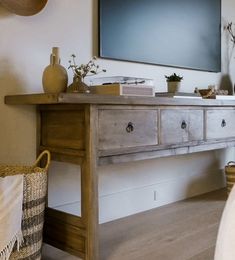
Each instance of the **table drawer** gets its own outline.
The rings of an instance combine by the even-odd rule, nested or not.
[[[187,110],[179,109],[181,110],[173,109],[161,109],[160,128],[160,144],[175,144],[185,142],[198,141],[203,140],[203,110]]]
[[[111,109],[109,110],[99,110],[99,124],[98,128],[99,134],[99,149],[104,150],[120,148],[127,147],[132,147],[150,145],[155,145],[158,143],[157,132],[157,110],[142,110],[138,109],[132,110]]]
[[[206,139],[211,139],[224,138],[235,137],[235,110],[224,109],[222,110],[207,110],[206,113]]]

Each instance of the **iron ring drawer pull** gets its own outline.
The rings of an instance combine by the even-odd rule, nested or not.
[[[129,122],[126,128],[126,131],[129,133],[134,131],[134,126],[132,122]]]
[[[187,125],[187,124],[184,119],[181,124],[181,128],[184,129],[186,129]]]
[[[226,126],[226,122],[224,118],[223,120],[222,118],[221,127],[225,127]]]

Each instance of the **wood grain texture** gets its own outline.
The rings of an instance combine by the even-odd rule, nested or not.
[[[145,259],[150,260],[213,260],[214,251],[217,233],[222,211],[224,207],[226,199],[226,190],[223,189],[182,201],[171,204],[155,209],[127,217],[101,225],[100,233],[101,239],[101,252],[100,259],[105,260],[141,260]]]
[[[28,105],[51,104],[55,104],[59,103],[58,96],[58,94],[45,94],[39,93],[41,94],[27,94],[15,95],[11,95],[5,96],[4,101],[5,99],[5,104],[18,105]]]
[[[127,149],[123,150],[101,151],[99,153],[99,159],[98,164],[103,165],[121,163],[142,160],[157,158],[172,156],[187,154],[198,152],[209,151],[211,150],[222,149],[235,146],[235,139],[227,139],[225,140],[219,140],[212,142],[202,142],[198,143],[198,142],[194,143],[194,142],[186,144],[176,146],[175,144],[170,147],[165,147],[161,146],[155,147],[147,146],[149,147],[142,147],[130,149],[127,153]]]
[[[235,110],[231,110],[226,109],[217,111],[215,110],[209,110],[209,108],[206,112],[206,139],[215,139],[224,138],[235,137]]]
[[[99,135],[99,150],[105,150],[126,147],[133,147],[147,145],[153,145],[158,143],[157,116],[157,110],[129,110],[125,109],[119,109],[99,110],[99,123],[98,127]],[[133,127],[132,131],[127,128],[132,126]]]
[[[159,112],[161,113],[160,120],[160,144],[172,144],[203,140],[203,125],[204,121],[203,116],[203,110],[199,110],[171,109],[163,109]]]
[[[162,105],[179,106],[179,105],[186,106],[200,106],[207,107],[214,106],[218,107],[223,106],[235,106],[235,100],[224,100],[202,99],[177,99],[161,97],[138,97],[130,96],[130,97],[102,95],[91,94],[69,93],[61,93],[59,94],[33,94],[11,95],[5,96],[5,104],[18,105],[53,104],[59,103],[68,104],[94,104],[125,105],[145,105],[149,106],[156,105],[158,106]]]
[[[97,260],[99,253],[98,249],[99,245],[98,226],[98,188],[97,163],[97,132],[98,112],[96,106],[87,106],[85,109],[85,148],[85,157],[83,162],[81,166],[81,202],[82,200],[81,209],[81,216],[86,228],[85,260]]]
[[[174,203],[107,223],[100,225],[100,260],[144,260],[214,260],[214,255],[216,238],[222,211],[224,207],[226,199],[226,190],[222,189],[192,198]],[[70,260],[81,259],[75,258],[46,245],[43,251],[43,259],[48,260],[66,259]]]
[[[42,125],[41,134],[42,135],[41,140],[41,144],[44,146],[56,147],[61,148],[68,148],[75,149],[84,150],[85,146],[84,141],[85,128],[84,127],[84,111],[80,110],[62,111],[57,111],[51,110],[53,111],[42,111],[41,114]]]
[[[84,258],[85,252],[85,240],[86,236],[85,227],[80,217],[74,216],[70,214],[53,209],[47,207],[45,214],[44,237],[44,241],[50,244],[63,250],[71,253]]]

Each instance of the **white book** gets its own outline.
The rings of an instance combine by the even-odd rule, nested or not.
[[[216,94],[215,99],[222,100],[235,100],[235,95],[217,95]]]
[[[198,96],[179,96],[175,95],[175,96],[172,97],[175,98],[181,98],[186,99],[184,98],[189,99],[202,99],[202,97]]]
[[[178,92],[156,92],[155,95],[157,97],[163,97],[180,98],[185,98],[196,99],[194,98],[198,99],[202,99],[202,98],[199,94],[195,93]]]

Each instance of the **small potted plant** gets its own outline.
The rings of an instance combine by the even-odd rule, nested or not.
[[[168,88],[168,92],[178,92],[180,88],[180,85],[181,81],[183,78],[182,76],[178,75],[175,73],[172,74],[168,76],[165,75],[165,76],[167,83]]]
[[[75,54],[71,54],[72,60],[69,60],[69,65],[68,69],[72,69],[73,73],[73,82],[68,88],[68,92],[75,92],[86,93],[90,93],[90,89],[88,85],[84,82],[85,77],[90,76],[97,74],[101,72],[106,72],[106,70],[104,69],[100,69],[99,65],[96,64],[96,62],[97,58],[95,56],[86,64],[77,65],[75,59],[76,58]]]

